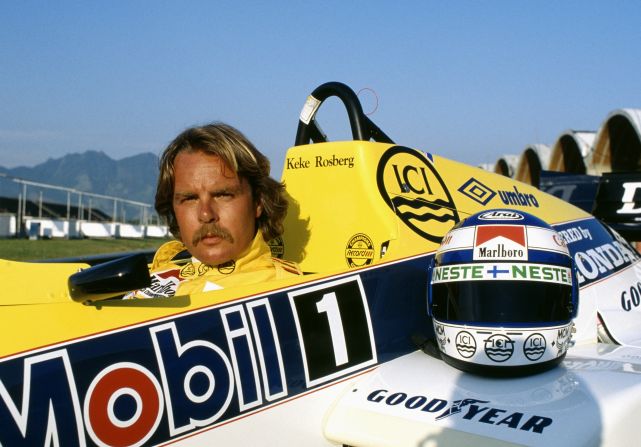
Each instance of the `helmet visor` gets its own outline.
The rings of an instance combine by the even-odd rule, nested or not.
[[[468,323],[487,323],[491,325],[501,323],[527,324],[536,323],[559,323],[569,321],[572,317],[572,285],[550,282],[505,280],[501,281],[482,280],[480,281],[459,281],[443,282],[432,284],[432,313],[435,319],[442,321]]]

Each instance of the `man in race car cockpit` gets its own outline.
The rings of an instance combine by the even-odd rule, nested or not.
[[[157,250],[151,267],[152,273],[151,286],[128,294],[125,298],[143,298],[162,297],[214,290],[240,284],[256,283],[302,273],[296,264],[274,258],[266,242],[281,235],[288,203],[284,195],[284,185],[269,176],[269,161],[242,133],[227,124],[215,123],[185,130],[172,141],[161,156],[155,206],[158,213],[167,223],[176,240],[165,243]]]

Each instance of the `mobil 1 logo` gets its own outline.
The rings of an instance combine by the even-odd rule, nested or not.
[[[367,301],[360,276],[353,276],[294,291],[288,293],[291,307],[293,312],[303,360],[307,387],[314,386],[377,363],[375,343]]]

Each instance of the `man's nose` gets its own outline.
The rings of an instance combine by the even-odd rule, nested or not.
[[[199,220],[204,223],[216,221],[218,220],[218,214],[215,207],[213,201],[208,199],[203,199],[205,200],[200,200],[199,207]]]

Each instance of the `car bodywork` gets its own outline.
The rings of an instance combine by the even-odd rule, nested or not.
[[[343,84],[328,83],[313,91],[301,113],[296,145],[288,150],[283,172],[290,203],[283,237],[270,243],[275,254],[299,263],[305,276],[184,296],[146,300],[107,299],[134,287],[141,274],[135,259],[117,260],[102,270],[80,263],[41,264],[0,261],[6,287],[0,302],[0,445],[83,445],[260,445],[588,445],[632,443],[641,433],[637,422],[641,413],[641,287],[640,256],[627,242],[588,213],[531,186],[429,153],[395,144],[364,115],[353,92]],[[426,310],[427,268],[442,238],[454,224],[479,210],[505,208],[526,211],[547,221],[563,236],[576,263],[580,289],[579,313],[572,346],[561,366],[545,373],[523,378],[495,379],[462,373],[422,350],[424,340],[435,337]],[[337,96],[347,105],[354,141],[326,142],[314,118],[319,105],[329,96]],[[599,333],[612,343],[599,343]]]

